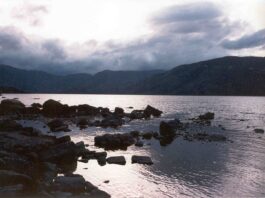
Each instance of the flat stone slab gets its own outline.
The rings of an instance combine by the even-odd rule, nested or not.
[[[107,163],[110,164],[114,164],[125,165],[126,163],[125,157],[123,156],[116,156],[112,157],[108,157],[107,159]]]
[[[150,157],[146,156],[139,156],[133,155],[132,158],[132,163],[144,164],[148,165],[152,165],[153,163]]]

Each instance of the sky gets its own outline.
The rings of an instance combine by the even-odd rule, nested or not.
[[[0,64],[6,64],[25,69],[40,70],[58,74],[81,73],[93,73],[104,70],[147,70],[160,69],[167,70],[179,65],[230,55],[241,56],[265,56],[265,0],[150,0],[30,0],[0,0]]]

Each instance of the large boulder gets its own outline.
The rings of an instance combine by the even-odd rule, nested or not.
[[[124,114],[124,109],[120,108],[121,107],[116,107],[114,111],[114,115],[115,114],[119,116],[123,116]]]
[[[51,121],[47,124],[52,132],[57,132],[61,131],[68,132],[70,131],[67,124],[66,124],[60,119],[55,119]]]
[[[178,129],[182,127],[184,125],[177,119],[173,120],[172,120],[168,122],[162,121],[160,123],[160,135],[163,136],[174,136],[177,130]]]
[[[152,116],[157,117],[161,116],[161,115],[163,112],[149,105],[145,108],[144,113],[145,117],[149,117]]]
[[[96,147],[97,146],[103,148],[107,150],[128,149],[127,148],[127,147],[133,145],[135,141],[133,137],[129,134],[107,134],[100,136],[96,136],[94,139]]]
[[[16,99],[5,99],[1,101],[0,108],[0,114],[5,115],[3,114],[7,114],[20,113],[25,107],[25,105],[23,103]]]
[[[60,162],[76,161],[78,157],[76,149],[76,145],[73,142],[69,141],[71,142],[66,142],[56,145],[52,146],[45,150],[40,153],[40,157],[42,161],[48,161],[57,163]]]
[[[78,105],[77,108],[77,115],[82,116],[86,116],[91,115],[95,116],[96,115],[100,112],[98,108],[85,104],[81,105]]]
[[[43,106],[43,110],[42,111],[44,115],[50,117],[54,117],[61,116],[63,112],[65,107],[64,106],[64,105],[57,101],[51,99],[44,102]]]

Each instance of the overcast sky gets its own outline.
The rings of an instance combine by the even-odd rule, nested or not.
[[[265,0],[210,0],[206,1],[190,0],[55,0],[0,0],[0,63],[12,65],[20,68],[41,70],[56,73],[76,73],[83,72],[92,73],[106,69],[117,70],[136,70],[169,69],[181,64],[190,63],[202,60],[229,55],[250,56],[265,56]]]

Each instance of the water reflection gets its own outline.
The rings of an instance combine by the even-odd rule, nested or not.
[[[216,143],[188,142],[179,137],[166,146],[161,146],[159,141],[152,139],[142,148],[132,146],[126,151],[108,151],[108,156],[124,155],[127,162],[125,166],[109,164],[99,166],[96,160],[91,160],[87,163],[78,163],[76,172],[83,174],[85,178],[116,197],[183,197],[187,196],[198,197],[265,197],[265,155],[264,151],[265,147],[264,135],[253,133],[253,128],[264,128],[265,118],[265,97],[200,97],[178,96],[144,96],[94,95],[37,95],[33,94],[23,95],[6,95],[4,97],[11,98],[17,97],[22,101],[29,105],[34,102],[43,102],[48,99],[52,98],[71,105],[87,103],[94,106],[101,106],[113,109],[117,106],[124,108],[128,112],[132,110],[126,107],[132,106],[140,110],[148,104],[156,107],[165,112],[161,118],[144,121],[135,120],[116,130],[112,129],[90,128],[81,131],[73,126],[71,134],[74,141],[83,141],[90,146],[91,150],[102,150],[94,147],[94,136],[106,133],[122,132],[128,132],[132,130],[149,131],[158,131],[159,121],[175,118],[182,120],[187,120],[207,111],[215,111],[216,118],[212,124],[216,126],[221,125],[227,130],[217,131],[225,134],[234,143]],[[151,166],[145,166],[131,163],[131,156],[137,154],[150,156],[155,163]],[[210,132],[216,128],[209,128]],[[103,183],[108,179],[110,183]],[[36,101],[32,98],[41,98]]]

